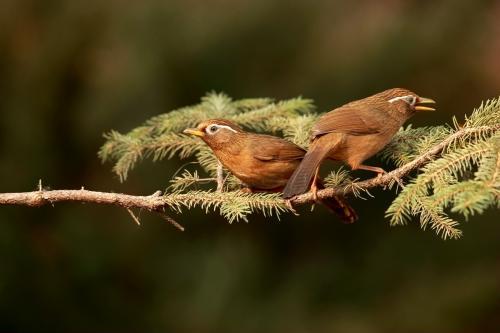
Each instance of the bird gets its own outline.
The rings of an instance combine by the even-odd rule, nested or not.
[[[183,133],[201,138],[211,149],[216,157],[225,168],[246,185],[249,192],[281,192],[288,180],[300,163],[306,153],[304,149],[293,143],[282,138],[270,135],[253,133],[245,131],[239,126],[233,122],[225,119],[209,119],[201,122],[196,128],[185,129]],[[353,208],[341,197],[326,198],[319,201],[326,206],[340,217],[345,223],[351,223],[357,220],[357,215]],[[324,187],[321,180],[316,179],[318,188]]]
[[[366,170],[376,172],[379,176],[387,172],[379,167],[364,165],[363,162],[378,152],[388,144],[402,125],[417,112],[424,111],[436,111],[433,107],[424,105],[435,103],[432,99],[419,96],[412,91],[402,88],[392,88],[368,97],[348,103],[322,115],[312,127],[311,143],[308,151],[300,164],[289,179],[283,191],[283,198],[290,198],[306,192],[310,189],[316,199],[318,189],[314,180],[318,177],[320,164],[326,159],[342,161],[349,165],[352,170]]]

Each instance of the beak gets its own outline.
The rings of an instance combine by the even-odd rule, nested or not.
[[[420,111],[435,111],[435,108],[421,105],[422,104],[434,104],[435,102],[435,101],[429,98],[419,97],[415,107],[415,110]]]
[[[186,129],[182,132],[185,134],[201,137],[205,136],[204,135],[204,132],[197,130],[199,129],[193,128],[189,128],[187,129]]]

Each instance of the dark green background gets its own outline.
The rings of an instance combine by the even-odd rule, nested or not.
[[[500,95],[500,6],[498,1],[365,1],[167,0],[123,1],[2,0],[0,12],[0,192],[35,190],[39,179],[50,188],[81,188],[147,195],[164,188],[182,161],[143,162],[123,185],[110,171],[111,164],[102,165],[95,154],[103,143],[102,133],[114,128],[125,133],[152,116],[198,101],[208,90],[223,91],[235,98],[252,97],[290,98],[299,95],[314,99],[321,112],[390,87],[403,86],[438,101],[439,113],[416,116],[412,121],[416,126],[441,124],[455,115],[461,119],[483,100]],[[361,218],[357,225],[345,226],[320,208],[299,217],[285,216],[279,221],[252,216],[250,222],[229,225],[217,215],[191,211],[174,217],[188,229],[183,234],[147,211],[140,214],[144,226],[139,228],[122,209],[72,203],[40,208],[0,207],[0,332],[10,332],[368,332],[500,332],[500,227],[497,210],[463,223],[464,239],[444,242],[430,231],[421,231],[416,222],[406,227],[390,228],[383,215],[394,194],[375,191],[376,199],[353,202]]]

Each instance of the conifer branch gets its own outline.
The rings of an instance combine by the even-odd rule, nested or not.
[[[290,210],[278,194],[250,194],[239,191],[224,192],[192,191],[185,193],[174,192],[162,195],[160,191],[148,196],[140,196],[116,193],[92,191],[83,189],[77,190],[45,190],[41,188],[37,191],[16,193],[0,193],[0,205],[18,205],[36,207],[63,202],[79,202],[118,206],[125,209],[130,213],[132,208],[145,210],[158,213],[178,227],[182,228],[174,221],[164,215],[166,208],[179,212],[184,208],[199,206],[206,210],[213,208],[219,208],[222,215],[228,218],[230,222],[241,219],[245,220],[247,214],[256,211],[263,211],[267,215],[278,214]],[[318,198],[327,198],[337,195],[346,195],[369,190],[376,187],[393,187],[395,179],[399,179],[418,169],[434,159],[456,141],[468,137],[489,131],[496,131],[500,129],[500,125],[493,125],[460,129],[412,161],[382,176],[362,181],[349,182],[345,187],[328,188],[318,191]],[[297,205],[315,202],[312,193],[307,193],[291,199],[291,203]],[[432,228],[446,228],[443,224]],[[454,236],[454,230],[445,231]],[[138,223],[137,217],[132,213],[135,222]]]
[[[83,188],[79,190],[45,190],[40,186],[37,191],[16,193],[0,193],[0,205],[16,205],[32,207],[40,207],[46,205],[53,205],[60,202],[71,202],[92,203],[104,205],[111,205],[123,208],[128,212],[136,224],[141,225],[138,217],[132,212],[132,208],[143,209],[160,214],[166,220],[183,232],[184,228],[174,220],[166,215],[164,212],[166,206],[160,190],[148,196],[139,196],[116,193],[90,191]]]
[[[307,193],[287,201],[283,200],[280,193],[248,193],[239,189],[241,182],[228,172],[224,179],[220,163],[208,147],[199,140],[178,133],[182,128],[195,126],[199,120],[209,117],[225,117],[241,125],[259,132],[279,134],[306,147],[311,126],[319,116],[310,113],[313,108],[311,101],[299,98],[276,102],[269,99],[250,99],[234,101],[222,94],[210,94],[203,98],[201,103],[152,118],[143,125],[125,134],[112,131],[106,136],[107,140],[99,152],[101,159],[115,161],[114,170],[123,181],[137,162],[146,157],[151,157],[155,160],[177,156],[183,158],[194,157],[209,177],[201,178],[196,171],[184,170],[182,174],[172,179],[168,191],[163,194],[159,191],[149,196],[142,196],[81,190],[44,190],[40,183],[37,191],[21,193],[0,193],[0,205],[21,205],[35,207],[67,201],[112,205],[124,208],[136,223],[141,224],[133,209],[142,209],[156,213],[179,229],[185,229],[166,214],[167,210],[179,213],[186,209],[200,208],[206,212],[216,211],[228,221],[247,221],[248,214],[257,213],[278,218],[284,212],[295,212],[292,205],[300,205],[314,202],[313,194]],[[413,216],[418,216],[422,229],[430,228],[445,239],[460,237],[459,223],[451,218],[448,213],[460,214],[465,218],[475,214],[480,214],[490,207],[500,207],[500,133],[500,98],[483,102],[461,125],[453,118],[453,126],[439,126],[413,129],[409,126],[399,131],[380,156],[396,165],[396,169],[384,175],[363,181],[351,178],[347,170],[341,169],[332,172],[325,179],[326,188],[317,192],[318,198],[324,199],[337,195],[372,196],[369,191],[375,187],[391,188],[397,183],[402,189],[385,213],[392,225],[407,224]],[[217,190],[194,190],[189,188],[208,183],[217,183]],[[401,179],[408,176],[409,180],[407,186],[402,185]]]
[[[351,183],[343,188],[328,188],[318,191],[317,194],[320,199],[327,198],[337,195],[344,195],[351,194],[357,190],[368,190],[377,187],[391,187],[395,184],[395,179],[400,179],[404,177],[431,161],[437,156],[458,140],[477,134],[488,132],[494,132],[500,129],[500,124],[488,126],[481,126],[470,128],[463,128],[458,130],[442,141],[431,148],[425,153],[419,156],[412,161],[384,175],[366,180]],[[312,202],[313,198],[312,193],[306,193],[292,199],[292,204],[302,204]]]

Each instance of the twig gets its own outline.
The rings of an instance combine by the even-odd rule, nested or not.
[[[185,229],[182,225],[177,222],[172,218],[165,214],[160,212],[158,212],[162,218],[168,222],[181,231],[184,231]]]
[[[130,208],[126,208],[127,211],[134,221],[138,226],[141,226],[140,220],[138,218]]]

